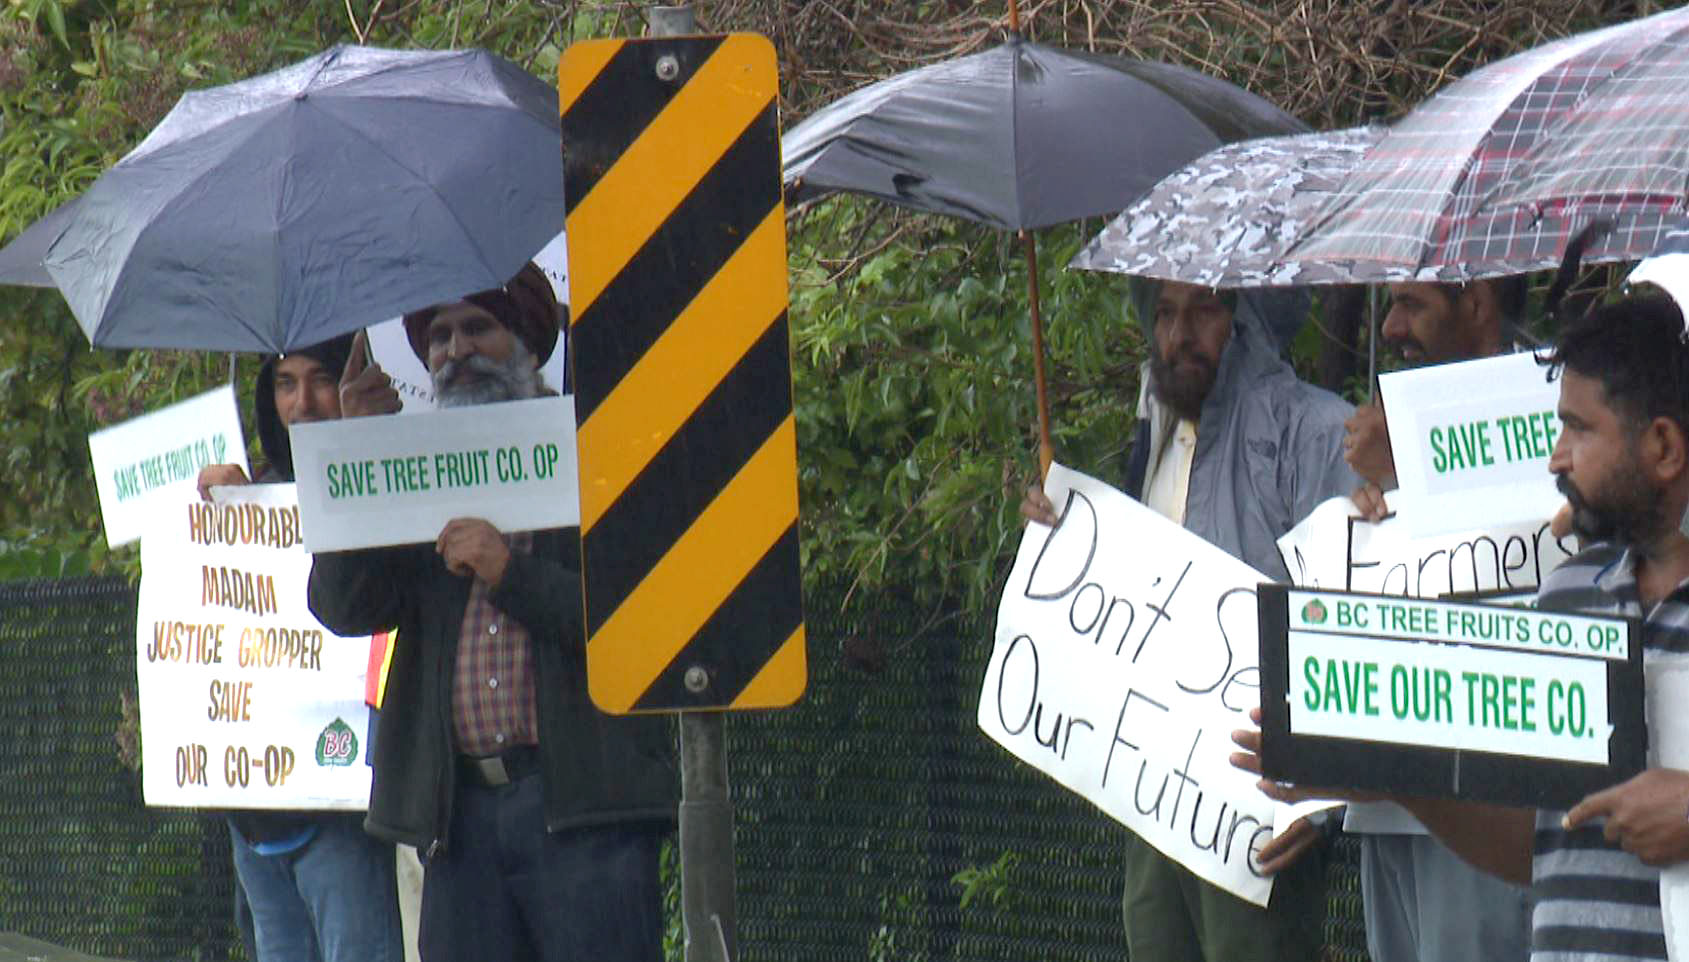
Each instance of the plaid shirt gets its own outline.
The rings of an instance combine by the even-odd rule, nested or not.
[[[495,755],[515,746],[538,744],[533,658],[527,629],[495,608],[490,601],[488,584],[477,576],[473,581],[460,632],[452,694],[453,723],[458,751],[472,755]],[[521,532],[504,536],[512,555],[532,553],[532,534]]]

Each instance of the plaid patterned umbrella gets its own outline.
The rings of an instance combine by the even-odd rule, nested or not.
[[[1287,248],[1300,239],[1318,212],[1367,150],[1383,136],[1382,128],[1367,127],[1257,139],[1221,146],[1167,176],[1111,222],[1070,262],[1069,267],[1152,277],[1218,288],[1285,284],[1279,259]]]
[[[1689,184],[1689,7],[1660,18],[1667,21],[1630,62],[1582,99],[1535,142],[1505,183],[1492,192],[1484,209],[1500,211],[1512,205],[1528,205],[1533,216],[1575,210],[1596,215],[1618,215],[1631,230],[1674,223],[1682,217]]]
[[[1568,137],[1586,159],[1622,155],[1654,130],[1656,119],[1645,112],[1677,97],[1675,142],[1682,143],[1688,109],[1679,86],[1658,78],[1681,76],[1689,27],[1689,6],[1621,25],[1566,38],[1489,65],[1448,87],[1393,125],[1326,205],[1310,232],[1283,252],[1274,283],[1373,282],[1404,279],[1461,280],[1556,267],[1568,239],[1594,218],[1614,212],[1612,190],[1627,194],[1632,170],[1663,179],[1676,156],[1677,191],[1674,201],[1628,212],[1616,229],[1587,249],[1585,262],[1634,258],[1648,254],[1683,211],[1683,153],[1641,151],[1625,164],[1602,163],[1582,172],[1576,164],[1550,165],[1556,138]],[[1532,202],[1485,206],[1485,201],[1523,172]],[[1600,186],[1606,193],[1551,199],[1550,187]]]

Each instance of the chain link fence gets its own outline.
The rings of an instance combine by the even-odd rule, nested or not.
[[[822,589],[808,599],[811,678],[807,695],[794,710],[734,714],[727,726],[735,814],[742,962],[1063,962],[1118,962],[1126,957],[1120,914],[1122,829],[1087,803],[1017,762],[978,733],[973,718],[989,649],[992,617],[986,612],[934,616],[890,595],[840,615],[841,591]],[[101,956],[137,961],[240,958],[231,918],[234,883],[225,830],[219,816],[144,807],[132,756],[135,594],[126,580],[101,578],[0,584],[0,928]],[[1340,841],[1333,862],[1325,957],[1332,962],[1362,962],[1366,959],[1352,844]]]

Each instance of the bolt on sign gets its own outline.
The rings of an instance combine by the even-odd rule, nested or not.
[[[559,65],[581,502],[582,563],[589,691],[598,707],[612,713],[780,707],[802,694],[806,668],[798,547],[796,459],[787,315],[786,258],[773,47],[760,35],[733,35],[590,41],[569,47]]]
[[[1645,763],[1644,684],[1639,626],[1634,619],[1546,612],[1528,608],[1262,585],[1258,594],[1261,645],[1263,770],[1271,779],[1544,807],[1563,807],[1641,771]]]

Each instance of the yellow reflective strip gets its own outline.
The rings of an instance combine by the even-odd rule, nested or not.
[[[588,674],[594,703],[609,713],[626,713],[797,518],[795,427],[790,415],[622,603],[587,643]]]
[[[734,701],[731,708],[776,708],[790,706],[804,691],[806,679],[806,651],[804,626],[800,625],[774,654]]]
[[[772,48],[764,38],[743,34],[730,35],[578,204],[565,221],[570,239],[570,315],[578,321],[616,275],[673,213],[681,201],[773,100],[775,75]]]
[[[684,310],[580,428],[579,450],[591,452],[590,465],[583,461],[580,483],[581,530],[587,533],[753,345],[786,308],[784,208],[778,205]]]
[[[604,39],[573,44],[567,48],[558,65],[558,86],[560,115],[567,112],[625,43],[625,39]]]
[[[384,703],[385,693],[392,662],[399,638],[399,631],[395,628],[390,634],[383,655],[378,684],[375,707],[379,710]]]

